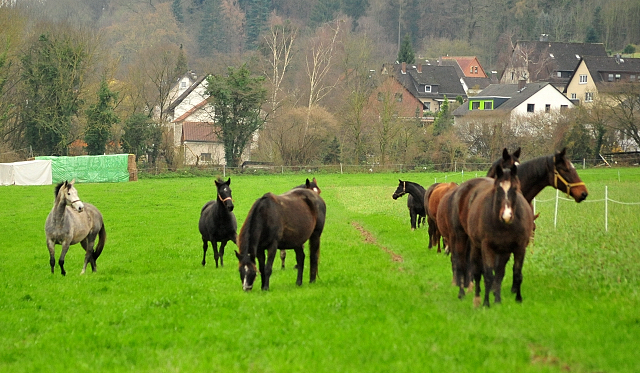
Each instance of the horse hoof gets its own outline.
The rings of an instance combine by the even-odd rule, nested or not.
[[[480,306],[481,302],[481,298],[478,296],[479,297],[474,297],[473,304],[474,304],[474,308],[478,308]]]

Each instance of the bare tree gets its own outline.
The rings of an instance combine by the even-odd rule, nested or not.
[[[283,99],[279,98],[282,88],[283,81],[288,68],[292,61],[293,53],[293,45],[298,33],[298,28],[288,21],[283,22],[276,17],[272,17],[272,24],[268,34],[263,37],[264,43],[263,53],[267,59],[269,71],[264,71],[266,76],[271,85],[270,99],[271,113],[275,112],[280,106]]]
[[[608,121],[607,122],[610,129],[617,132],[624,138],[631,140],[635,143],[637,149],[640,147],[640,86],[636,83],[616,83],[607,86],[600,90],[600,95],[605,95],[605,99],[609,105],[607,112]]]

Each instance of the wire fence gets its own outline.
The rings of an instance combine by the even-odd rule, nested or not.
[[[619,201],[609,198],[608,193],[608,186],[605,186],[604,198],[600,199],[592,200],[585,200],[581,203],[604,203],[604,224],[605,232],[608,232],[609,212],[609,203],[632,206],[640,206],[640,202],[625,202]],[[555,198],[546,199],[542,199],[534,198],[533,203],[533,209],[535,215],[537,203],[555,202],[554,211],[554,229],[558,228],[557,227],[558,215],[559,201],[567,201],[572,202],[575,200],[562,197],[561,198],[559,194],[559,190],[556,189]]]

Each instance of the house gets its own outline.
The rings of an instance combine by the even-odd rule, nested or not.
[[[482,118],[483,115],[488,116],[502,115],[507,116],[512,120],[538,114],[549,114],[558,113],[566,109],[575,107],[573,103],[559,90],[549,82],[527,83],[521,80],[520,84],[494,84],[490,85],[476,96],[470,98],[453,112],[455,125],[465,122],[465,117],[474,114],[473,119]]]
[[[427,113],[439,111],[442,103],[445,99],[451,102],[455,102],[458,95],[464,99],[468,96],[453,66],[442,66],[418,64],[416,65],[407,65],[405,62],[400,64],[384,65],[382,71],[382,75],[392,77],[404,90],[410,97],[406,98],[416,103],[420,103],[423,107],[414,106],[412,117],[414,118],[417,112],[421,118]],[[397,99],[404,100],[404,96]]]
[[[167,108],[168,124],[166,124],[173,136],[176,152],[181,155],[185,165],[216,164],[225,165],[224,148],[214,131],[214,108],[207,102],[206,87],[206,76],[197,77],[194,73],[190,72],[177,81],[176,85],[170,90],[170,95],[173,99]]]
[[[500,79],[500,84],[517,84],[522,78],[527,82],[550,82],[562,90],[573,75],[578,61],[585,56],[597,56],[606,57],[607,53],[602,43],[579,43],[549,42],[544,34],[539,41],[518,41],[512,51],[510,59]]]
[[[447,56],[438,58],[438,66],[453,66],[456,70],[457,73],[463,84],[463,87],[468,96],[474,96],[489,85],[498,83],[497,77],[493,76],[489,77],[484,70],[476,56],[451,57]]]
[[[615,90],[615,85],[621,83],[640,83],[640,58],[623,58],[618,55],[613,57],[586,56],[580,59],[575,69],[575,73],[567,83],[564,90],[566,96],[573,100],[588,105],[592,103],[599,91],[606,90]]]

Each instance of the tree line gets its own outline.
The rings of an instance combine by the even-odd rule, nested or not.
[[[489,159],[499,154],[499,143],[526,141],[530,139],[504,135],[505,124],[496,124],[478,140],[453,128],[451,114],[457,103],[443,109],[430,124],[419,118],[397,118],[397,105],[392,96],[373,101],[370,97],[383,78],[379,73],[382,64],[412,56],[418,62],[443,55],[478,55],[486,67],[499,69],[500,53],[510,52],[500,40],[535,39],[542,32],[550,35],[549,40],[604,42],[607,48],[616,51],[640,40],[639,24],[620,17],[637,17],[640,5],[631,1],[551,2],[539,1],[515,3],[497,0],[468,3],[439,3],[428,1],[318,0],[302,5],[295,1],[231,0],[114,1],[64,0],[48,2],[17,0],[14,6],[0,6],[0,121],[2,137],[0,153],[31,147],[44,154],[65,154],[81,139],[88,153],[131,152],[174,167],[180,164],[166,126],[169,91],[178,78],[190,70],[212,75],[209,82],[228,83],[235,73],[258,79],[249,85],[251,93],[261,100],[260,111],[248,110],[246,128],[260,128],[260,137],[251,157],[289,165],[321,163],[444,163],[457,159]],[[566,118],[562,129],[553,128],[549,144],[573,147],[576,153],[595,154],[597,145],[615,149],[614,129],[608,123],[599,133],[595,126],[578,126],[578,119]],[[235,140],[225,144],[230,164],[238,162],[239,137],[228,135]],[[211,86],[212,99],[225,96]],[[472,141],[492,146],[471,147]]]

